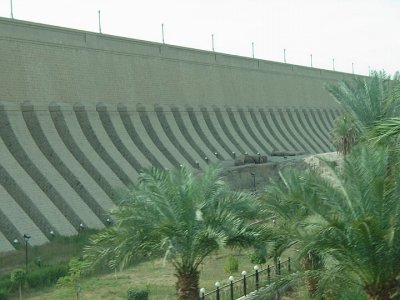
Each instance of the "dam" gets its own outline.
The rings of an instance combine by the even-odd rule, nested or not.
[[[134,183],[142,169],[150,166],[172,169],[182,165],[195,169],[203,169],[208,163],[232,160],[235,156],[244,154],[269,156],[275,152],[289,152],[313,154],[334,151],[330,136],[333,121],[340,112],[339,106],[324,88],[327,83],[351,79],[354,75],[326,70],[163,44],[4,18],[0,18],[0,252],[15,250],[14,240],[22,242],[24,233],[31,235],[30,244],[39,245],[48,242],[55,235],[71,236],[76,234],[83,228],[104,228],[109,222],[107,213],[113,206],[116,190],[128,187]]]

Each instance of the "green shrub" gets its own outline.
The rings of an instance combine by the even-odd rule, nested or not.
[[[261,265],[266,263],[266,257],[264,253],[257,251],[255,251],[255,252],[251,254],[249,258],[250,258],[250,262],[254,264],[259,264]]]
[[[6,290],[2,289],[0,289],[0,300],[8,300],[9,298],[8,292]]]
[[[26,271],[22,269],[14,269],[10,275],[11,282],[12,282],[14,287],[16,287],[18,286],[19,291],[20,299],[22,299],[22,285],[25,284],[26,278]]]
[[[239,263],[236,257],[232,256],[229,256],[225,261],[224,268],[224,272],[228,274],[232,274],[233,273],[238,272],[239,268]]]
[[[6,276],[8,277],[3,277],[0,281],[0,290],[7,291],[11,291],[13,287],[13,283],[11,281],[10,276]]]
[[[10,278],[14,288],[19,286],[21,289],[22,284],[25,282],[26,278],[26,274],[25,270],[21,269],[18,268],[18,269],[13,270],[11,274],[10,273]]]
[[[71,287],[75,285],[77,281],[79,281],[82,276],[87,275],[91,272],[90,265],[88,262],[80,258],[74,257],[73,256],[68,263],[68,273],[67,275],[60,278],[57,282],[57,287]]]
[[[43,267],[39,269],[34,270],[28,273],[27,278],[27,282],[31,288],[35,288],[47,286],[55,284],[59,278],[68,275],[68,265],[65,263],[60,263],[60,264],[49,266]]]
[[[148,296],[149,294],[147,290],[134,288],[129,288],[127,291],[127,300],[148,300]]]

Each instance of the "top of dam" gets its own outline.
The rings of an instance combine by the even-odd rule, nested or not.
[[[16,103],[31,102],[36,104],[65,103],[74,104],[78,103],[93,104],[102,103],[133,105],[141,104],[150,105],[163,105],[204,106],[215,105],[219,106],[284,107],[337,108],[337,105],[323,86],[328,82],[349,79],[355,75],[321,69],[195,49],[66,28],[4,18],[0,18],[0,64],[2,71],[0,75],[0,101]]]

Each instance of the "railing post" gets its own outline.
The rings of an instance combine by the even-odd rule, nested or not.
[[[271,271],[270,266],[269,264],[267,267],[267,275],[268,285],[270,285],[271,281],[271,273],[270,275]]]
[[[281,262],[279,258],[278,261],[278,275],[281,275]]]
[[[234,289],[233,285],[234,277],[232,276],[229,277],[230,285],[230,300],[234,300]]]
[[[258,292],[259,288],[259,266],[257,265],[254,266],[255,273],[256,289]]]
[[[242,272],[243,278],[243,288],[244,296],[248,295],[247,294],[247,289],[246,278],[247,272],[245,271]]]
[[[205,300],[205,289],[203,288],[200,289],[200,294],[201,300]]]
[[[216,282],[215,284],[216,290],[216,300],[220,300],[220,282]]]

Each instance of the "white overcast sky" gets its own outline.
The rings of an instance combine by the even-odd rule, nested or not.
[[[211,33],[215,38],[215,51],[245,56],[252,56],[251,45],[254,41],[256,58],[278,61],[283,61],[283,49],[286,49],[287,62],[302,65],[310,65],[310,54],[313,54],[313,67],[332,69],[332,59],[335,58],[335,69],[339,71],[351,72],[353,62],[355,73],[367,75],[369,69],[383,69],[392,74],[400,68],[400,0],[216,0],[144,0],[140,1],[130,0],[12,0],[14,18],[24,20],[79,29],[98,32],[98,10],[101,10],[102,33],[152,41],[161,42],[161,23],[165,24],[165,43],[207,50],[211,50]],[[10,17],[10,0],[0,0],[0,17]]]

